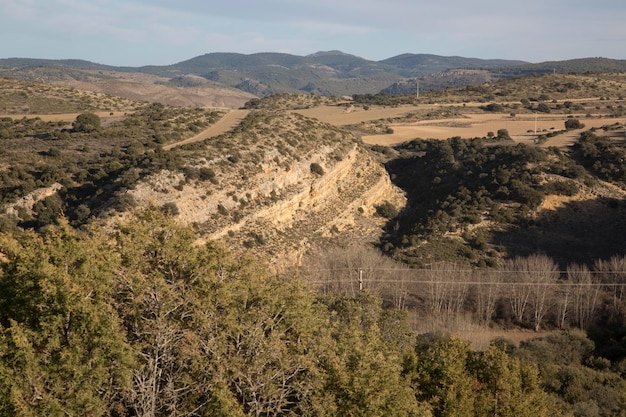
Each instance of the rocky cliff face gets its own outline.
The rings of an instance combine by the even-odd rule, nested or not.
[[[349,133],[297,114],[283,111],[255,111],[233,133],[208,140],[201,145],[181,150],[187,162],[184,172],[159,172],[130,191],[139,205],[151,204],[175,206],[179,221],[194,225],[203,240],[219,240],[234,250],[249,251],[277,265],[297,264],[302,254],[314,243],[328,239],[374,241],[385,220],[375,216],[375,206],[387,200],[398,206],[405,204],[403,194],[392,185],[384,168]]]

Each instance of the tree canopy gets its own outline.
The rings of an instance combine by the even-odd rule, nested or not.
[[[0,415],[47,416],[85,415],[98,416],[424,416],[524,416],[571,415],[593,401],[588,395],[576,394],[581,387],[568,382],[566,375],[582,375],[589,384],[593,378],[604,399],[588,405],[612,412],[625,405],[623,380],[602,359],[589,360],[590,340],[574,338],[572,359],[556,374],[553,367],[561,356],[542,356],[542,348],[554,353],[555,342],[536,342],[513,350],[496,343],[484,352],[473,351],[467,343],[456,337],[414,339],[408,329],[408,316],[401,311],[384,309],[380,298],[363,291],[355,296],[317,295],[305,289],[298,277],[274,277],[251,258],[236,259],[216,243],[198,245],[192,229],[178,225],[157,206],[135,214],[111,233],[96,227],[77,231],[62,220],[41,230],[0,234]]]
[[[91,133],[100,130],[101,126],[101,122],[100,118],[96,113],[83,113],[77,116],[76,120],[72,124],[74,131],[84,133]]]

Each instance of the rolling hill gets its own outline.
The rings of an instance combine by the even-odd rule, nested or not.
[[[331,96],[384,93],[392,95],[413,93],[416,88],[415,82],[419,80],[421,91],[457,86],[471,85],[524,75],[556,72],[560,73],[613,72],[626,71],[626,61],[603,58],[589,58],[539,63],[530,63],[518,60],[482,59],[456,56],[448,57],[429,54],[403,54],[380,61],[372,61],[339,51],[323,51],[304,56],[281,53],[257,53],[248,55],[236,53],[209,53],[167,66],[115,67],[79,60],[53,60],[22,58],[0,59],[0,76],[42,82],[52,82],[147,101],[159,101],[169,104],[238,107],[253,96],[261,97],[283,93],[309,93]]]
[[[242,372],[258,375],[258,362],[284,387],[284,375],[273,370],[278,358],[279,366],[306,355],[313,364],[327,363],[318,359],[327,355],[342,367],[302,374],[305,379],[354,373],[352,351],[379,362],[356,367],[358,379],[372,385],[372,376],[398,375],[390,381],[405,381],[412,390],[416,379],[397,379],[406,365],[424,375],[419,388],[434,380],[409,358],[428,358],[434,376],[448,357],[472,357],[472,370],[490,351],[474,353],[458,338],[445,350],[430,348],[441,330],[471,332],[476,341],[496,328],[519,329],[515,334],[528,338],[539,331],[567,329],[552,346],[547,339],[518,345],[499,337],[499,357],[533,351],[548,370],[559,369],[565,349],[578,342],[577,362],[561,373],[535,368],[536,392],[552,396],[545,410],[563,410],[563,414],[589,406],[599,412],[590,415],[613,415],[623,409],[625,341],[622,320],[626,309],[621,289],[624,280],[626,170],[624,166],[624,74],[554,74],[508,79],[491,84],[425,93],[419,104],[400,104],[406,97],[378,97],[385,103],[351,101],[311,94],[278,94],[254,101],[255,105],[240,111],[149,103],[32,81],[0,79],[0,305],[4,355],[0,355],[0,409],[13,411],[14,393],[32,396],[31,387],[22,388],[24,369],[43,381],[56,379],[59,372],[55,357],[68,358],[67,373],[102,376],[100,384],[82,383],[75,392],[95,398],[111,385],[108,371],[92,372],[92,341],[102,353],[115,345],[136,353],[136,360],[127,360],[127,374],[143,376],[156,363],[150,355],[160,334],[171,348],[172,375],[191,383],[184,397],[162,395],[164,411],[170,404],[198,411],[196,381],[234,381],[223,389],[231,409],[246,401],[238,396]],[[392,147],[368,145],[359,137],[367,129],[393,135],[393,127],[424,121],[457,129],[469,124],[469,114],[501,119],[506,127],[480,137],[417,139]],[[580,133],[572,146],[543,146],[539,141],[562,133],[547,128],[528,144],[514,142],[507,132],[511,123],[530,115],[543,104],[562,127],[563,118],[580,116],[605,124]],[[155,86],[184,90],[218,85],[198,74],[72,69],[77,76],[151,80]],[[129,378],[127,385],[103,400],[101,416],[110,408],[136,415],[140,378]],[[559,393],[537,390],[564,385],[576,373],[576,382],[590,387],[576,391],[576,399]],[[351,57],[323,54],[327,67],[359,72]],[[85,130],[72,123],[84,111],[100,115],[95,129]],[[67,398],[67,384],[54,384],[45,394],[60,404]],[[319,379],[325,405],[338,383]],[[242,118],[211,135],[209,132],[234,113]],[[464,377],[468,393],[481,389],[477,377]],[[121,367],[118,355],[103,359],[116,372]],[[44,66],[23,70],[40,76],[51,76]],[[526,313],[513,310],[519,300],[530,299]],[[383,378],[373,391],[393,392]],[[366,403],[363,409],[372,415],[387,415]],[[524,295],[506,288],[544,290]],[[598,348],[577,333],[588,330]],[[241,362],[241,352],[250,352],[251,362]],[[446,356],[430,359],[426,355],[441,351]],[[38,402],[32,415],[44,415]],[[593,301],[583,297],[596,289]],[[249,350],[241,340],[254,340]],[[344,415],[357,409],[347,404]],[[596,405],[594,397],[610,400]]]

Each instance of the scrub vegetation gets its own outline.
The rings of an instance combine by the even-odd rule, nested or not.
[[[248,102],[249,113],[229,132],[195,140],[226,114],[224,110],[168,106],[159,103],[89,100],[90,94],[16,81],[0,95],[6,114],[0,121],[0,415],[181,416],[622,416],[626,407],[626,205],[626,148],[620,98],[606,89],[622,85],[620,75],[603,75],[594,83],[565,84],[564,75],[519,78],[488,86],[435,91],[396,118],[376,119],[377,106],[401,107],[413,99],[375,95],[344,99],[282,94]],[[363,144],[359,139],[366,127],[390,136],[398,123],[462,118],[462,95],[474,101],[474,92],[485,99],[467,110],[481,115],[542,112],[540,104],[565,117],[557,132],[574,136],[568,145],[550,146],[540,138],[520,144],[504,126],[473,137],[415,138],[393,146]],[[332,123],[311,116],[323,107],[347,116],[371,114],[363,123]],[[587,127],[575,114],[593,105],[593,117],[607,123]],[[25,111],[47,100],[54,117]],[[613,96],[609,99],[567,99],[569,94]],[[201,222],[189,216],[193,209],[209,214]],[[529,96],[530,86],[548,96]]]

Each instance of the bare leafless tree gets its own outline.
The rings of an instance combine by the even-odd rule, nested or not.
[[[408,265],[402,267],[398,267],[394,275],[395,277],[383,291],[383,297],[387,298],[391,301],[394,308],[402,310],[407,309],[407,302],[410,291],[413,286],[410,279],[411,275]]]
[[[597,260],[594,265],[594,268],[598,273],[605,290],[611,297],[611,302],[613,314],[622,315],[626,310],[626,257],[614,256],[607,260]]]
[[[446,295],[449,291],[448,272],[446,271],[447,265],[443,263],[439,263],[431,266],[429,269],[425,270],[423,275],[425,283],[424,288],[425,288],[424,295],[427,309],[432,315],[440,316],[444,310],[446,302]]]
[[[557,284],[559,277],[559,269],[552,259],[544,255],[532,255],[526,258],[527,265],[527,271],[532,288],[530,300],[533,316],[533,324],[535,331],[539,331],[542,322],[545,315],[550,308],[554,298],[555,284]]]
[[[386,257],[377,250],[371,247],[356,244],[343,247],[334,247],[330,249],[314,249],[303,260],[301,271],[305,281],[322,293],[330,293],[354,296],[362,289],[381,296],[388,303],[398,308],[405,308],[409,290],[412,285],[407,266]]]
[[[522,258],[516,258],[514,259],[506,260],[502,266],[503,276],[507,284],[506,291],[506,295],[508,300],[515,320],[519,323],[523,323],[530,295],[531,288],[524,282],[525,276],[523,273],[523,263]]]
[[[457,264],[448,262],[441,262],[432,265],[424,271],[425,293],[426,306],[429,312],[435,315],[454,315],[462,312],[467,298],[469,286],[470,272],[461,268]]]
[[[572,319],[575,325],[581,329],[587,329],[593,320],[597,307],[600,296],[600,287],[596,285],[597,281],[587,267],[583,265],[573,264],[568,266],[567,271],[568,280],[571,285],[572,291]]]
[[[473,272],[473,280],[475,283],[472,288],[473,290],[473,297],[475,304],[475,309],[474,311],[476,318],[480,324],[487,325],[491,320],[495,312],[497,303],[502,294],[502,274],[494,270],[478,270]]]
[[[555,302],[557,310],[557,320],[559,329],[566,329],[570,312],[574,290],[573,286],[568,282],[561,285],[557,286],[555,290]]]
[[[544,317],[548,310],[553,299],[553,295],[559,275],[558,267],[551,258],[540,254],[534,254],[527,257],[517,257],[506,262],[504,266],[509,284],[509,298],[513,312],[518,322],[522,323],[528,308],[530,311],[532,324],[535,330],[539,330]]]

